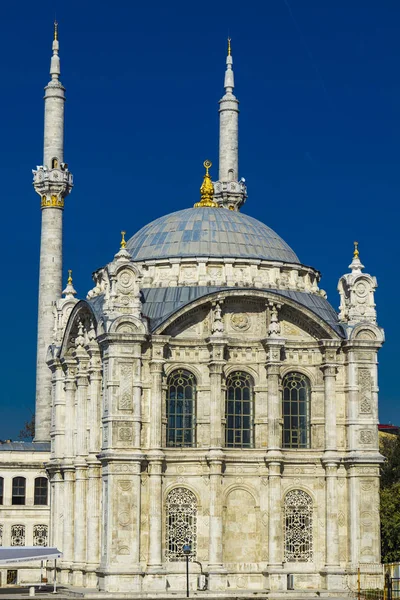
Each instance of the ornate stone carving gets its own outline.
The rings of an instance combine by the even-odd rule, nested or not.
[[[360,431],[359,436],[360,443],[363,444],[367,445],[372,443],[373,441],[373,434],[371,430],[366,429]]]
[[[133,432],[132,427],[128,426],[123,426],[118,428],[118,440],[124,442],[128,442],[132,441],[133,436]]]
[[[222,319],[222,312],[221,307],[219,302],[218,301],[215,305],[213,313],[212,328],[212,335],[221,336],[223,335],[224,331],[224,327]]]
[[[371,411],[372,382],[372,377],[369,369],[363,368],[358,368],[358,377],[360,393],[360,413],[370,413]]]
[[[246,331],[250,328],[251,324],[251,319],[249,315],[245,313],[232,313],[230,319],[230,323],[232,327],[235,331]]]

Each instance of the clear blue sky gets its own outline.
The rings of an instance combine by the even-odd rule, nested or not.
[[[396,0],[289,0],[190,2],[75,1],[64,3],[22,1],[3,4],[0,26],[1,75],[0,80],[1,114],[0,168],[2,204],[0,250],[3,257],[1,305],[1,355],[0,438],[15,438],[34,407],[38,268],[40,224],[40,202],[31,185],[31,169],[42,162],[43,114],[43,88],[48,78],[55,5],[59,28],[62,81],[67,88],[65,157],[75,178],[75,187],[65,206],[64,269],[73,268],[75,287],[83,298],[91,286],[91,273],[111,259],[119,247],[120,229],[126,229],[129,237],[143,225],[162,214],[192,206],[198,199],[205,157],[215,162],[211,174],[217,175],[218,143],[218,101],[222,94],[227,35],[232,37],[236,90],[240,103],[240,175],[247,179],[249,197],[244,211],[272,227],[292,246],[302,262],[318,268],[323,276],[321,284],[334,308],[338,308],[337,280],[348,271],[354,238],[360,242],[360,255],[368,273],[378,276],[377,306],[380,324],[386,329],[387,342],[380,354],[380,422],[399,422],[397,386],[400,280],[397,274],[400,183],[400,3]]]

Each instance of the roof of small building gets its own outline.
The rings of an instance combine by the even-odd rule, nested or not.
[[[127,249],[135,261],[180,257],[211,257],[256,259],[300,264],[298,257],[284,240],[270,228],[261,222],[240,212],[232,211],[222,208],[212,208],[202,207],[181,210],[161,217],[143,227],[127,243]]]
[[[17,441],[13,442],[0,442],[0,451],[11,451],[34,452],[50,452],[50,442],[30,442]]]

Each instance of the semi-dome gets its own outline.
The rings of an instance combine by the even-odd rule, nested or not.
[[[242,213],[221,208],[212,208],[202,207],[181,210],[164,216],[157,219],[140,229],[127,243],[127,249],[135,261],[181,257],[217,257],[258,259],[291,263],[300,263],[299,259],[285,241],[271,229],[259,221]]]

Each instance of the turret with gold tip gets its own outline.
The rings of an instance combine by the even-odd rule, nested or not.
[[[363,272],[364,266],[361,262],[359,255],[358,242],[354,242],[354,249],[352,261],[348,268],[352,271],[340,278],[338,285],[338,289],[340,296],[340,307],[339,318],[341,322],[353,326],[361,322],[376,323],[376,314],[374,297],[374,293],[377,287],[377,282],[376,278]]]
[[[200,188],[201,198],[200,202],[196,203],[194,206],[195,208],[204,207],[218,207],[218,205],[213,199],[214,191],[214,187],[209,174],[209,170],[212,165],[211,161],[205,160],[203,164],[206,170],[204,177],[203,182]]]

